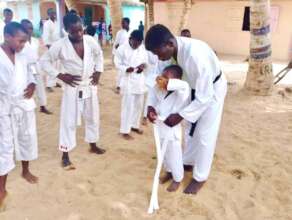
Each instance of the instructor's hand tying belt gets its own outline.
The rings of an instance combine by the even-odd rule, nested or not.
[[[172,114],[168,116],[166,120],[164,122],[167,126],[172,127],[173,127],[180,123],[183,119],[184,118],[179,115],[180,114],[175,113],[177,114]]]
[[[81,81],[81,76],[78,76],[66,73],[64,74],[60,73],[57,77],[58,78],[64,82],[65,83],[73,87],[77,86],[80,84],[77,82]]]
[[[30,83],[24,91],[24,96],[26,99],[30,99],[33,95],[35,90],[36,85],[34,83]]]
[[[151,106],[148,106],[147,113],[147,117],[151,123],[155,123],[154,122],[157,118],[157,114],[155,109]]]

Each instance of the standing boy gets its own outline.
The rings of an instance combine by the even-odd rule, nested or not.
[[[68,36],[53,44],[41,59],[41,64],[44,70],[53,77],[57,77],[65,83],[62,100],[60,120],[59,149],[63,152],[62,159],[62,166],[66,169],[75,169],[69,158],[69,152],[76,147],[76,132],[77,126],[81,124],[81,116],[82,114],[85,122],[85,140],[90,146],[90,152],[98,154],[102,154],[106,151],[96,146],[96,143],[99,139],[99,108],[97,92],[97,86],[101,72],[103,72],[103,56],[101,48],[95,40],[90,36],[83,34],[83,28],[81,18],[73,13],[69,13],[63,17],[64,28],[68,32]],[[63,67],[65,73],[60,73],[52,64],[57,61],[60,61]]]
[[[121,83],[120,81],[122,98],[121,111],[121,121],[120,132],[123,137],[128,140],[133,139],[133,138],[130,134],[131,131],[140,134],[144,133],[140,129],[141,120],[141,116],[143,111],[143,106],[144,96],[146,89],[144,71],[148,62],[148,56],[147,52],[142,44],[143,38],[142,32],[136,30],[132,32],[128,43],[122,45],[117,49],[114,60],[116,67],[121,74]]]

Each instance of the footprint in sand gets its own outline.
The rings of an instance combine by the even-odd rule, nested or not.
[[[234,169],[230,172],[232,173],[230,174],[238,179],[243,179],[241,178],[247,175],[242,171],[238,169]]]

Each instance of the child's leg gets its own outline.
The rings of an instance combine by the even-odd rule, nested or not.
[[[148,108],[147,101],[147,92],[144,96],[144,105],[143,116],[142,125],[147,125],[147,112]]]
[[[121,118],[120,133],[127,139],[132,139],[131,135],[130,137],[131,127],[131,123],[133,115],[134,101],[134,95],[132,94],[124,94],[122,95],[121,108]]]
[[[36,122],[35,113],[34,111],[30,111],[28,112],[24,112],[20,114],[15,115],[15,118],[16,116],[18,120],[17,133],[17,138],[16,142],[15,151],[16,160],[21,161],[22,161],[22,177],[30,183],[36,183],[38,182],[38,178],[31,173],[29,169],[29,161],[31,161],[37,159],[38,155],[37,137],[36,128]]]
[[[171,171],[172,176],[173,180],[169,187],[166,189],[170,192],[176,191],[178,189],[179,185],[183,178],[184,174],[183,163],[182,156],[182,152],[181,141],[179,140],[174,140],[169,143],[166,156],[165,159],[166,160],[169,167],[168,167]]]
[[[85,103],[84,110],[85,131],[85,141],[90,144],[90,152],[98,154],[102,154],[105,153],[105,150],[100,148],[96,145],[99,139],[99,106],[97,94],[94,94],[94,96],[90,98],[84,100],[84,105]]]
[[[9,116],[0,116],[0,211],[1,209],[5,198],[7,194],[6,189],[6,185],[8,173],[15,167],[14,158],[14,153],[13,136],[12,129],[11,120]]]
[[[131,125],[132,131],[133,131],[139,134],[142,134],[143,132],[144,131],[140,130],[141,118],[143,110],[144,96],[144,94],[140,95],[141,94],[135,94],[134,97],[133,104],[134,108],[131,121]]]

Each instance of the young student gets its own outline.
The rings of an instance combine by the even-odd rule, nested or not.
[[[97,35],[96,34],[96,27],[95,27],[91,25],[87,26],[85,31],[87,35],[91,36],[95,39],[97,43],[99,43],[99,39]]]
[[[192,90],[191,96],[192,100],[190,104],[180,111],[170,115],[165,121],[168,126],[172,127],[178,124],[184,119],[187,121],[186,126],[186,133],[185,140],[186,144],[183,155],[184,164],[189,168],[193,168],[193,179],[183,192],[194,194],[198,192],[208,178],[211,168],[214,153],[223,110],[225,96],[227,91],[227,82],[224,74],[222,74],[219,61],[213,50],[205,43],[201,41],[189,38],[181,37],[176,37],[163,25],[158,24],[151,27],[146,36],[146,49],[151,51],[158,56],[159,60],[164,61],[157,64],[160,66],[171,64],[171,59],[179,65],[184,70],[184,77],[189,84]],[[157,114],[153,108],[148,108],[148,119],[153,122],[153,115]]]
[[[43,23],[43,33],[42,37],[43,41],[47,48],[50,48],[52,44],[58,41],[61,37],[60,28],[58,22],[56,18],[56,13],[54,9],[53,8],[49,8],[47,11],[47,12],[49,19]],[[60,86],[57,82],[56,78],[52,77],[49,75],[48,74],[47,81],[47,88],[48,92],[53,92],[53,87],[58,86],[56,87],[60,87]],[[55,63],[56,68],[59,66],[58,63]]]
[[[34,78],[28,67],[27,58],[20,52],[23,48],[27,40],[27,35],[21,24],[14,22],[9,22],[4,29],[4,42],[0,48],[0,133],[0,210],[2,207],[7,194],[6,185],[8,173],[15,167],[14,158],[14,154],[17,161],[22,161],[22,177],[30,183],[34,183],[38,182],[38,178],[31,173],[29,169],[29,161],[37,159],[38,154],[37,145],[36,122],[35,114],[34,110],[36,106],[34,101],[32,98],[35,88],[35,83]]]
[[[81,124],[81,116],[82,114],[85,122],[85,140],[90,146],[90,152],[98,154],[102,154],[106,152],[95,144],[99,139],[99,106],[97,92],[97,86],[101,72],[103,72],[103,54],[101,48],[91,36],[83,35],[82,20],[75,14],[69,13],[63,17],[64,29],[68,32],[68,36],[53,44],[41,59],[42,68],[49,74],[60,79],[65,83],[64,88],[61,107],[60,126],[59,149],[63,152],[62,159],[62,165],[66,170],[75,169],[69,158],[69,152],[73,150],[76,146],[76,132],[77,126]],[[61,74],[53,65],[54,62],[60,60],[65,72]]]
[[[130,19],[128,18],[123,18],[121,23],[122,29],[117,32],[114,44],[113,43],[113,48],[112,53],[114,58],[116,51],[119,47],[120,46],[128,42],[130,33],[129,31]],[[116,92],[118,95],[120,91],[121,75],[122,73],[118,71],[116,87]]]
[[[182,69],[176,65],[172,65],[165,68],[162,74],[162,76],[158,76],[156,80],[158,84],[153,88],[154,94],[149,105],[154,109],[157,114],[157,117],[161,120],[156,120],[155,122],[158,126],[159,136],[162,144],[165,139],[169,140],[165,156],[164,163],[166,171],[166,175],[160,179],[162,184],[172,179],[172,183],[170,185],[167,189],[170,192],[176,191],[178,188],[183,178],[184,174],[183,162],[182,155],[182,127],[180,123],[171,128],[166,125],[162,120],[164,120],[170,115],[176,113],[180,111],[187,106],[190,101],[190,88],[187,82],[181,80],[183,73]]]
[[[142,44],[143,40],[143,35],[141,31],[136,30],[131,33],[128,43],[122,45],[118,48],[116,52],[114,61],[116,67],[121,74],[121,92],[122,96],[121,111],[121,120],[120,133],[125,139],[129,140],[134,138],[130,134],[131,130],[136,133],[141,134],[144,132],[140,129],[141,118],[143,110],[143,106],[144,96],[146,89],[144,71],[148,62],[148,56],[147,52]]]
[[[0,21],[0,43],[3,43],[4,39],[4,29],[5,25],[12,21],[13,17],[13,11],[11,9],[7,8],[6,7],[3,11],[3,15],[4,19],[3,21]]]
[[[191,33],[189,29],[183,29],[181,32],[181,36],[184,37],[191,38]]]
[[[41,73],[40,74],[40,69],[38,65],[39,57],[39,40],[33,37],[32,38],[33,28],[32,22],[26,19],[21,20],[21,24],[27,33],[28,37],[28,41],[26,42],[25,46],[22,51],[22,53],[23,53],[27,56],[30,67],[34,70],[34,76],[36,80],[37,83],[36,88],[36,94],[40,108],[40,112],[47,114],[53,114],[46,108],[47,100],[46,93],[44,84]]]

